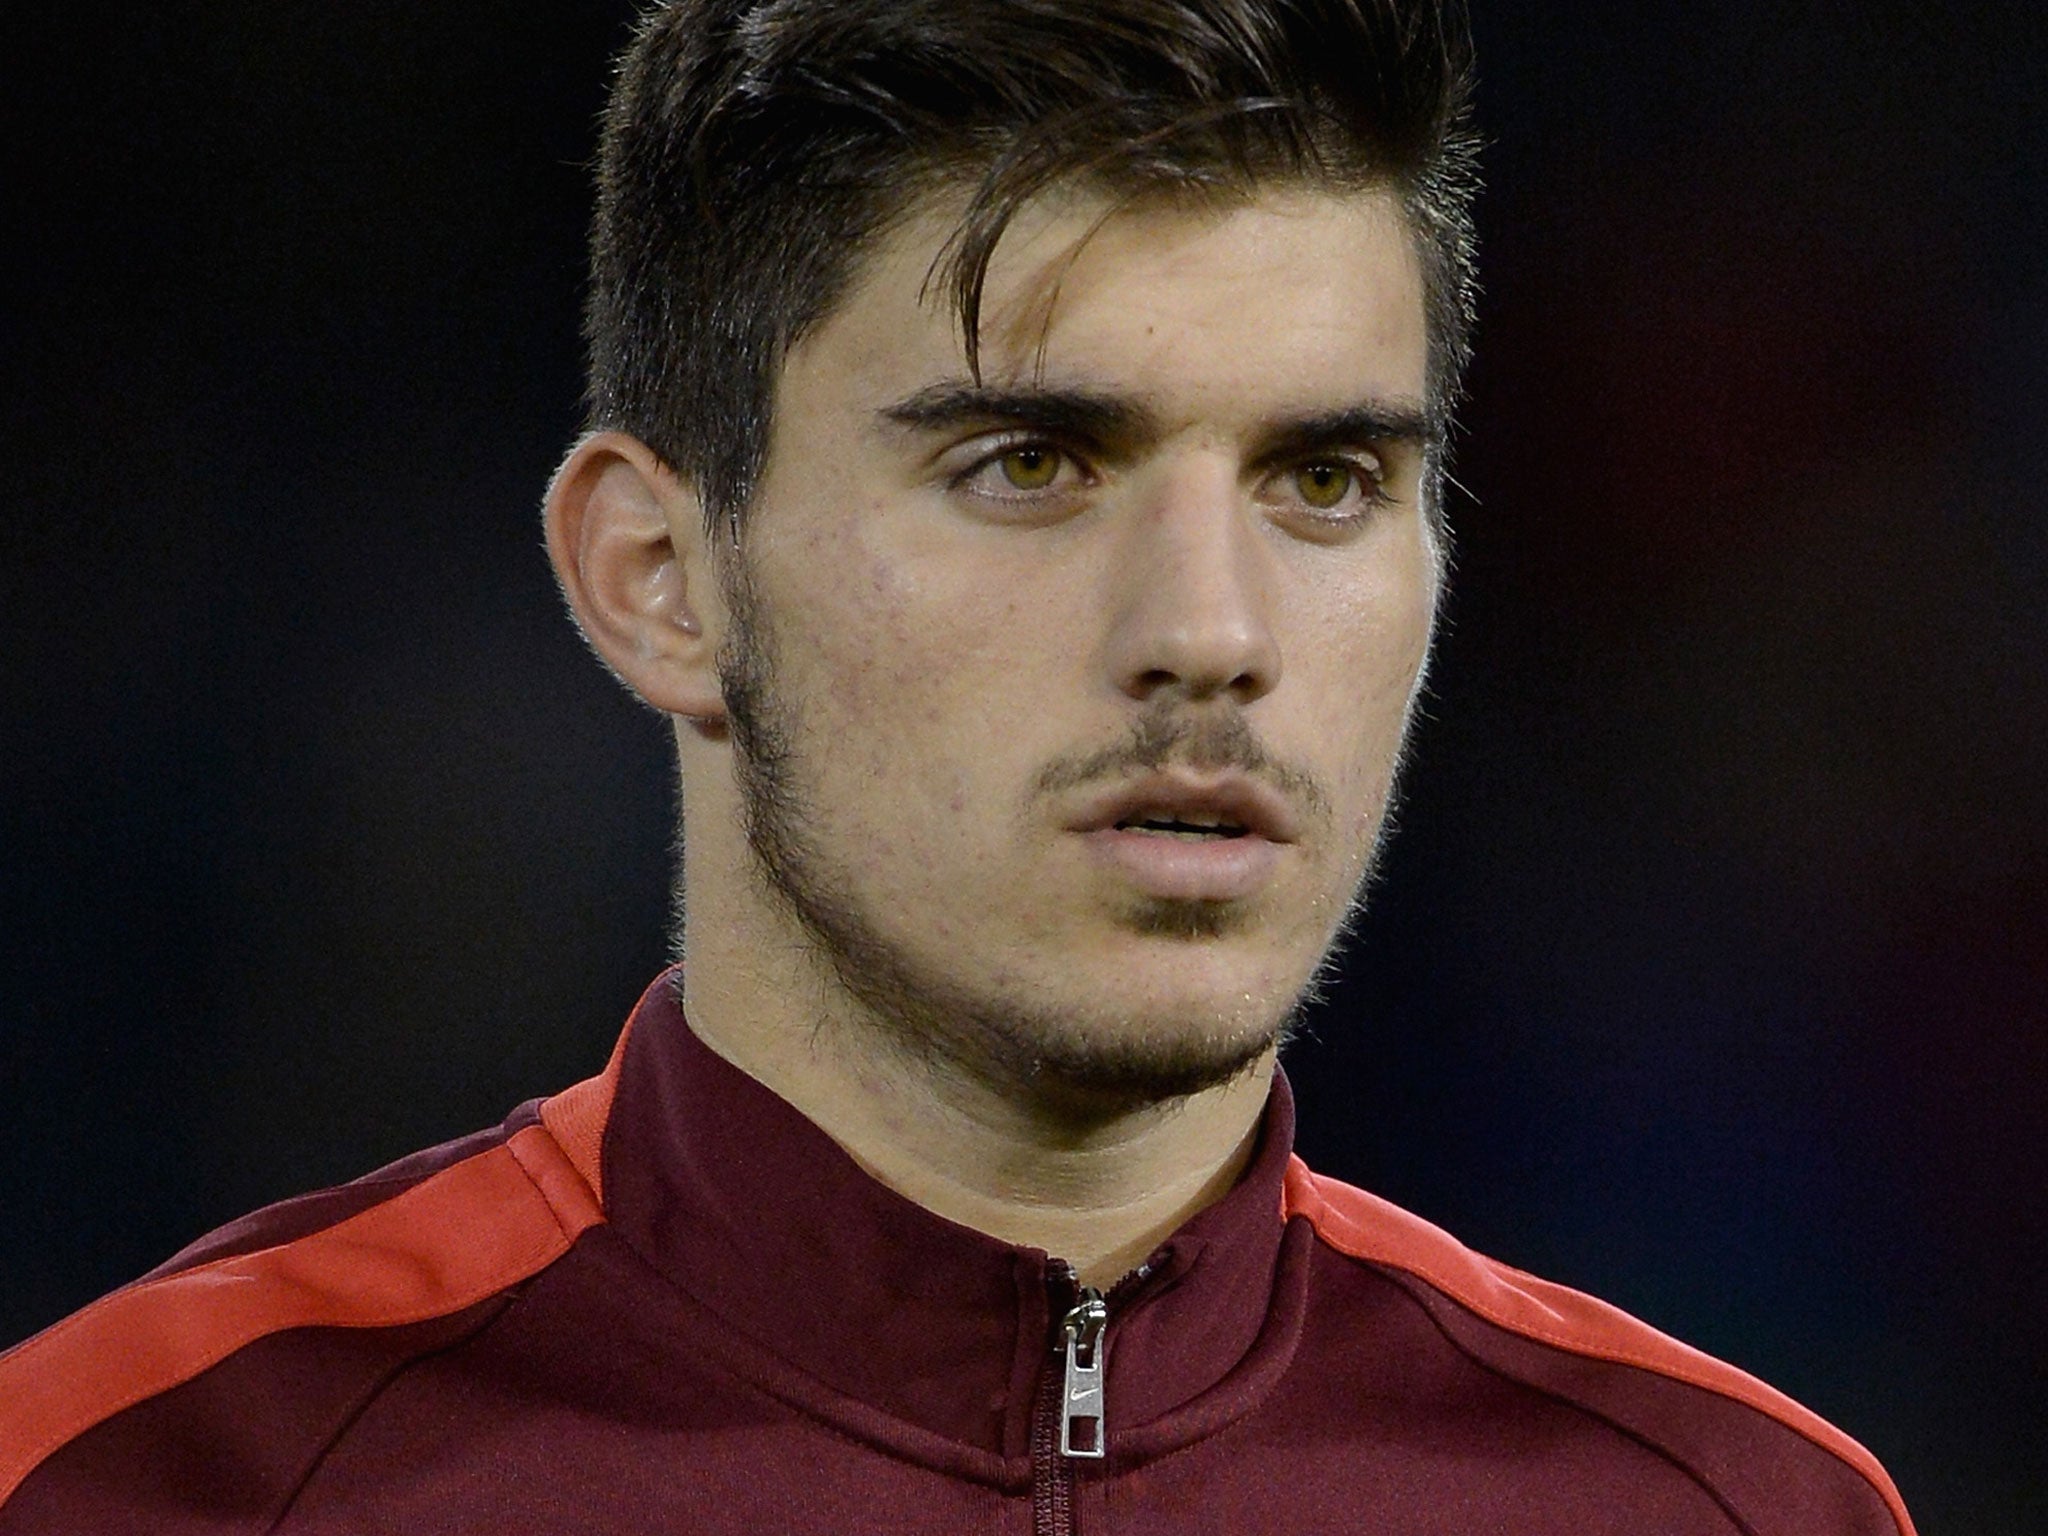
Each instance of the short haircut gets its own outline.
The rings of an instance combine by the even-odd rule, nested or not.
[[[633,433],[697,489],[708,523],[730,519],[735,536],[767,456],[776,386],[787,351],[831,313],[893,222],[948,191],[966,196],[965,212],[933,275],[957,312],[968,361],[978,375],[979,303],[987,264],[1011,217],[1036,194],[1069,184],[1128,201],[1156,195],[1243,198],[1270,184],[1394,192],[1406,214],[1424,279],[1432,414],[1446,424],[1467,356],[1475,289],[1472,206],[1477,186],[1469,31],[1462,0],[671,0],[645,13],[621,61],[603,125],[587,319],[590,427]]]

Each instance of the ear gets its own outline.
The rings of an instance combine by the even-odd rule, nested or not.
[[[725,714],[715,660],[724,629],[724,609],[703,528],[699,498],[644,443],[621,432],[599,432],[576,444],[549,486],[544,513],[547,548],[561,588],[587,641],[622,681],[659,711],[706,722],[722,722]]]

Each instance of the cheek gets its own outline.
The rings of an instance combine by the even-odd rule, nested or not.
[[[872,509],[865,515],[825,526],[793,552],[793,562],[806,578],[792,585],[788,604],[777,613],[789,647],[805,655],[808,689],[822,706],[842,715],[866,718],[892,710],[916,695],[914,681],[927,664],[919,615],[926,604],[923,584],[909,565],[873,547],[861,533],[880,509]]]
[[[1346,733],[1347,753],[1340,769],[1346,799],[1356,807],[1357,830],[1367,834],[1379,817],[1407,728],[1412,701],[1427,658],[1435,614],[1435,580],[1426,547],[1418,544],[1412,558],[1388,563],[1381,578],[1333,608],[1326,633],[1342,640],[1323,649],[1317,660],[1312,692],[1323,701],[1346,701],[1353,729]]]
[[[986,813],[1001,747],[1015,736],[1020,694],[1011,659],[1018,614],[1012,597],[961,586],[928,566],[868,548],[857,538],[821,542],[810,554],[810,570],[840,574],[803,592],[787,636],[803,659],[801,684],[815,725],[811,746],[819,771],[835,779],[858,778],[922,839],[944,830],[943,823]]]

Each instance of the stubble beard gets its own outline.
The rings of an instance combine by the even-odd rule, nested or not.
[[[1308,1006],[1319,1000],[1342,943],[1361,912],[1389,818],[1384,817],[1359,882],[1323,954],[1292,997],[1255,1019],[1215,1019],[1163,1031],[1131,1019],[1086,1023],[1030,998],[976,984],[971,970],[942,974],[885,933],[866,910],[855,878],[810,835],[817,822],[806,787],[805,733],[789,693],[776,683],[773,631],[743,564],[724,579],[731,624],[718,658],[746,836],[762,891],[795,921],[882,1046],[924,1068],[1090,1117],[1163,1104],[1223,1086],[1252,1069],[1288,1037]],[[1142,720],[1129,743],[1049,767],[1038,786],[1045,791],[1127,766],[1159,767],[1170,757],[1199,768],[1234,766],[1259,753],[1241,719],[1222,731],[1193,732]],[[1225,936],[1253,919],[1240,903],[1134,898],[1118,918],[1132,933],[1197,943]],[[1314,784],[1299,776],[1286,786],[1315,808],[1328,805]]]

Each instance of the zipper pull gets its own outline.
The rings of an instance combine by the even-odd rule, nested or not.
[[[1064,1382],[1060,1434],[1060,1454],[1073,1458],[1099,1459],[1105,1456],[1104,1409],[1104,1360],[1103,1337],[1109,1311],[1099,1290],[1082,1288],[1079,1303],[1066,1313],[1063,1323]]]

